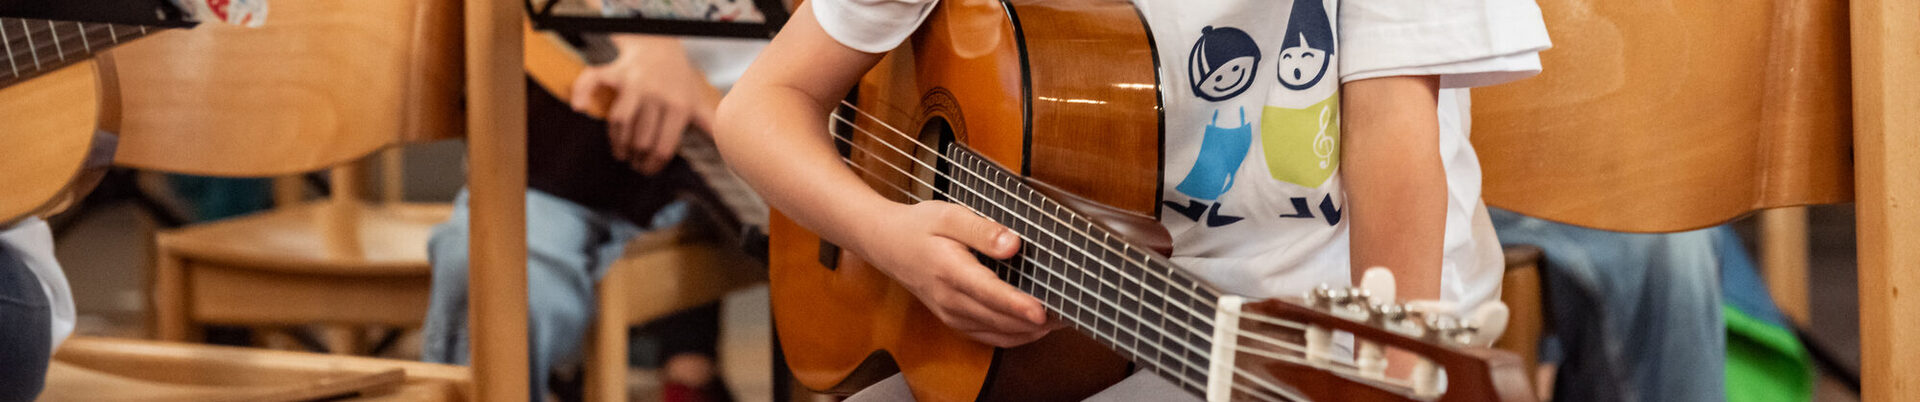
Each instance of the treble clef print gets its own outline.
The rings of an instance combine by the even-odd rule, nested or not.
[[[1313,143],[1313,150],[1316,156],[1320,158],[1319,166],[1323,169],[1328,168],[1330,163],[1331,158],[1336,150],[1336,139],[1332,136],[1328,134],[1327,130],[1332,122],[1331,112],[1332,106],[1330,105],[1322,108],[1319,114],[1319,128]]]

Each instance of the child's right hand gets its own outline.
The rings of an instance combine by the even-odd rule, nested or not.
[[[895,208],[871,215],[860,235],[857,250],[871,263],[903,285],[947,325],[981,342],[1000,347],[1013,347],[1037,340],[1060,325],[1050,321],[1041,302],[1002,281],[969,252],[970,248],[996,259],[1013,258],[1021,240],[1011,230],[958,205],[935,200],[910,205],[900,204]]]

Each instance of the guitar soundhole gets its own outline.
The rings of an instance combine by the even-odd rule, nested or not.
[[[935,116],[923,126],[917,139],[922,144],[928,144],[928,147],[917,147],[914,157],[922,162],[914,171],[924,182],[932,183],[932,187],[920,190],[918,196],[922,199],[931,200],[952,201],[951,195],[934,189],[951,189],[953,169],[951,161],[940,156],[947,153],[948,149],[954,142],[956,137],[951,126],[945,118]],[[923,166],[933,166],[934,170],[928,170]]]

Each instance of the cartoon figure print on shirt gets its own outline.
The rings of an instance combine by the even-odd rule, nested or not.
[[[1235,223],[1243,218],[1221,214],[1218,199],[1232,187],[1237,173],[1248,154],[1252,143],[1253,126],[1246,121],[1245,109],[1234,107],[1237,124],[1230,127],[1221,126],[1219,110],[1215,110],[1209,125],[1205,127],[1197,160],[1185,178],[1174,189],[1192,199],[1186,204],[1163,200],[1165,206],[1194,221],[1200,221],[1204,215],[1210,228]],[[1251,36],[1238,28],[1209,26],[1202,29],[1202,34],[1193,47],[1189,59],[1190,88],[1195,96],[1210,102],[1226,101],[1246,92],[1257,79],[1261,52]]]
[[[1269,172],[1274,179],[1309,188],[1320,188],[1338,169],[1339,110],[1338,79],[1327,79],[1337,68],[1333,66],[1336,47],[1332,22],[1321,1],[1303,0],[1293,2],[1284,37],[1286,41],[1276,59],[1276,75],[1281,86],[1275,88],[1261,117],[1261,144]],[[1329,198],[1321,203],[1331,205]]]

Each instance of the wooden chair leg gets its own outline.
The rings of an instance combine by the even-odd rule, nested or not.
[[[1759,252],[1763,277],[1776,304],[1784,314],[1798,325],[1809,325],[1811,321],[1811,305],[1808,286],[1809,268],[1808,207],[1787,207],[1762,211],[1760,215]]]
[[[624,402],[628,400],[626,379],[628,368],[628,328],[625,320],[627,303],[623,292],[604,290],[613,289],[624,289],[627,275],[622,271],[617,270],[608,274],[597,284],[595,317],[588,342],[588,353],[586,359],[585,398],[587,402]]]
[[[185,266],[185,262],[173,254],[163,245],[156,254],[155,275],[153,290],[153,309],[155,313],[155,334],[159,340],[180,342],[195,340],[197,332],[188,317],[188,301]]]

